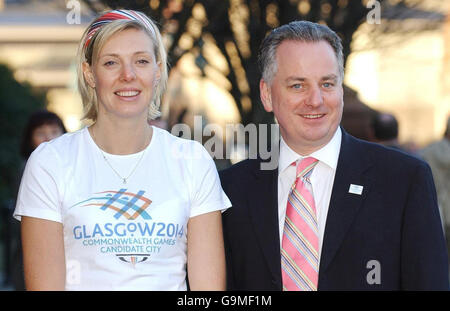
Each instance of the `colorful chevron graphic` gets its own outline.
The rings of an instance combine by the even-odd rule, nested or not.
[[[122,216],[129,220],[136,220],[139,216],[147,220],[152,220],[151,216],[145,211],[152,202],[152,201],[144,196],[145,191],[142,190],[135,194],[136,193],[127,192],[127,189],[121,189],[118,191],[106,191],[95,193],[99,197],[93,197],[73,205],[72,207],[79,206],[85,207],[92,206],[100,206],[100,209],[104,211],[109,210],[114,212],[114,218],[118,219]]]

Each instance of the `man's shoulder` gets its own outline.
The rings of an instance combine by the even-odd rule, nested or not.
[[[260,159],[247,159],[239,162],[226,169],[219,171],[219,174],[221,179],[225,179],[241,177],[245,175],[249,175],[254,173],[255,169],[261,161]]]
[[[424,167],[428,166],[426,162],[419,158],[402,150],[395,148],[387,147],[380,144],[359,139],[347,134],[346,136],[347,150],[346,155],[351,154],[355,161],[359,158],[361,160],[368,160],[377,163],[381,163],[385,166],[389,167],[406,168],[416,167],[419,166]],[[342,146],[340,151],[346,147]]]

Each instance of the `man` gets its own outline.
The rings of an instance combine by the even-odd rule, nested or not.
[[[443,290],[449,287],[447,257],[431,171],[426,163],[397,151],[356,139],[339,127],[343,110],[343,64],[342,47],[339,37],[327,27],[313,23],[302,21],[282,26],[271,32],[262,43],[260,58],[262,77],[260,84],[261,99],[266,111],[273,112],[279,123],[281,136],[278,167],[273,170],[261,170],[262,159],[247,160],[221,172],[222,186],[234,206],[223,214],[223,219],[227,264],[228,290],[420,290]]]
[[[443,225],[445,229],[447,244],[447,250],[450,255],[450,179],[450,117],[448,117],[444,137],[438,141],[432,143],[421,151],[421,155],[424,159],[431,167],[437,191],[438,201],[441,213]]]

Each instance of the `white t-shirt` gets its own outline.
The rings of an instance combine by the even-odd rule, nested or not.
[[[153,127],[153,137],[145,151],[129,155],[115,155],[104,153],[108,160],[120,175],[125,177],[132,171],[141,156],[143,157],[135,171],[125,185],[104,159],[101,151],[94,142],[86,128],[62,136],[50,142],[41,144],[31,155],[26,166],[20,188],[14,217],[27,216],[55,221],[63,223],[66,267],[66,290],[186,290],[187,245],[186,230],[188,218],[213,211],[224,210],[232,205],[222,189],[216,168],[209,154],[198,142],[175,137],[166,131]]]

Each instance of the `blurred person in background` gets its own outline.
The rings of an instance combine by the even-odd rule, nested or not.
[[[446,235],[448,252],[450,256],[450,115],[447,120],[447,125],[443,138],[436,142],[432,143],[423,149],[420,153],[424,160],[430,165],[435,183],[438,197],[438,204],[440,209],[442,222],[444,226]]]
[[[29,120],[25,128],[21,146],[21,154],[24,159],[28,159],[30,155],[41,143],[46,142],[58,137],[67,132],[63,123],[61,119],[55,113],[45,110],[39,110],[34,113],[30,116]]]
[[[397,149],[402,149],[398,141],[398,122],[394,115],[387,113],[380,113],[375,114],[371,122],[373,141],[381,144],[385,146],[390,147]]]
[[[377,112],[379,113],[374,114],[370,123],[371,127],[371,141],[381,144],[387,147],[393,148],[410,154],[414,156],[418,157],[417,150],[415,146],[414,142],[409,142],[404,144],[400,144],[398,139],[399,133],[399,124],[397,118],[393,114],[381,112]]]
[[[66,129],[62,121],[58,115],[52,112],[45,110],[38,110],[30,116],[23,132],[20,151],[24,161],[23,164],[20,175],[18,178],[16,188],[19,189],[20,178],[21,178],[25,164],[31,154],[41,143],[49,141],[60,136],[66,132]],[[24,282],[23,269],[22,247],[20,239],[20,223],[14,220],[13,219],[11,226],[10,246],[6,248],[10,251],[5,255],[10,257],[10,269],[12,285],[15,290],[25,290]]]
[[[221,212],[231,205],[221,188],[218,174],[210,155],[198,142],[178,138],[155,126],[149,125],[148,120],[160,117],[159,107],[167,82],[167,56],[159,29],[151,19],[141,12],[126,10],[113,10],[105,13],[94,20],[85,31],[79,45],[77,58],[78,84],[86,119],[94,121],[91,126],[63,135],[49,143],[42,144],[30,157],[22,179],[14,217],[21,220],[25,282],[27,290],[187,290],[225,290],[225,263],[221,217]]]
[[[148,120],[148,124],[152,126],[154,126],[162,129],[165,130],[169,131],[168,124],[167,120],[163,119],[160,117],[158,117],[158,118],[150,120]]]

